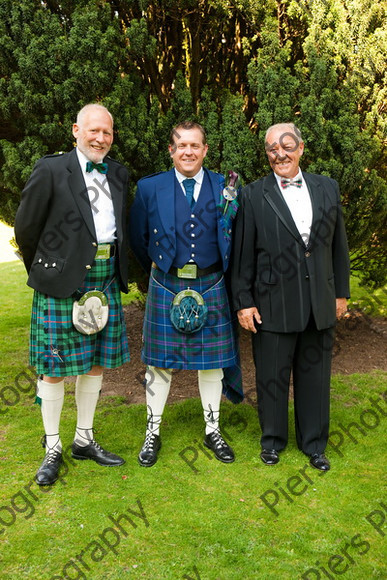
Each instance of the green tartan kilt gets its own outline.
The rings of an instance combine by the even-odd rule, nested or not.
[[[37,373],[53,377],[81,375],[90,371],[92,367],[96,365],[108,368],[115,368],[130,360],[128,343],[118,280],[115,279],[115,257],[107,260],[95,260],[83,283],[75,294],[68,298],[56,298],[34,291],[31,320],[30,345],[30,364],[36,368]],[[98,333],[91,335],[83,335],[76,330],[72,322],[72,311],[73,303],[81,294],[94,289],[104,291],[108,299],[109,309],[109,317],[106,326]]]

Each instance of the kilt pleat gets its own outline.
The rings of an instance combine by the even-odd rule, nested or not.
[[[152,268],[149,284],[143,330],[143,340],[142,359],[146,364],[164,368],[199,370],[232,367],[238,363],[237,346],[233,328],[227,294],[223,274],[218,272],[192,280],[182,279]],[[200,331],[190,334],[184,334],[176,330],[171,324],[169,314],[171,304],[175,295],[188,287],[200,293],[204,297],[208,310],[208,318],[206,324]]]
[[[30,339],[30,364],[36,367],[36,373],[54,377],[78,375],[88,373],[95,364],[107,368],[115,368],[130,360],[128,343],[120,293],[119,282],[115,278],[115,257],[107,260],[95,260],[82,285],[73,296],[66,298],[55,298],[35,291],[33,298]],[[102,291],[106,294],[109,306],[109,315],[107,324],[102,331],[92,335],[83,335],[76,330],[72,323],[72,311],[73,303],[81,294],[94,289]]]

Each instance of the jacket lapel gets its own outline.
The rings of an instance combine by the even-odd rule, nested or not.
[[[123,237],[122,224],[121,216],[123,207],[123,196],[127,194],[127,192],[123,191],[123,185],[124,181],[121,179],[119,179],[119,174],[120,166],[110,161],[107,157],[104,161],[108,163],[108,169],[107,178],[108,182],[113,205],[116,220],[117,238],[120,243]]]
[[[208,170],[207,168],[203,168],[210,181],[215,207],[219,204],[221,197],[221,191],[224,186],[224,179],[221,175]]]
[[[94,239],[96,239],[96,234],[92,212],[87,190],[75,149],[69,153],[67,168],[68,174],[68,181],[70,190],[86,225]]]
[[[292,215],[283,197],[273,173],[265,178],[264,189],[264,197],[277,215],[283,224],[298,242],[305,247],[305,245],[294,222]]]
[[[160,174],[156,188],[156,197],[158,210],[164,231],[168,236],[174,247],[175,247],[175,234],[174,236],[175,228],[175,173],[173,168],[170,171]]]
[[[220,174],[210,171],[206,168],[203,168],[209,179],[213,196],[214,206],[214,210],[221,200],[222,192],[225,185],[224,177]],[[227,238],[223,230],[226,226],[221,218],[223,217],[221,211],[217,210],[217,216],[218,242],[220,250],[223,256],[226,251],[231,239],[230,236]]]
[[[313,215],[311,233],[308,246],[312,246],[317,236],[319,229],[323,217],[324,207],[325,198],[323,189],[319,180],[317,176],[303,172],[303,176],[307,185],[310,195],[312,205]]]

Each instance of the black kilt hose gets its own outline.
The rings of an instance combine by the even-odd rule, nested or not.
[[[163,368],[201,370],[222,368],[225,376],[224,385],[224,392],[228,398],[237,402],[243,398],[241,372],[234,324],[232,320],[224,278],[222,272],[215,272],[193,280],[179,278],[152,267],[150,278],[143,329],[143,339],[142,360],[148,365]],[[170,308],[175,295],[189,287],[202,295],[208,308],[207,322],[202,329],[191,334],[185,334],[176,330],[170,320]]]
[[[107,368],[115,368],[130,360],[128,343],[122,307],[118,280],[115,279],[115,257],[105,260],[95,260],[83,283],[76,294],[68,298],[54,298],[36,291],[34,291],[31,320],[30,347],[30,364],[36,367],[37,373],[53,377],[70,376],[86,374],[94,366],[101,366]],[[72,322],[72,314],[73,302],[79,298],[79,294],[96,289],[104,292],[108,299],[109,315],[107,325],[99,332],[92,335],[83,335],[77,331]]]

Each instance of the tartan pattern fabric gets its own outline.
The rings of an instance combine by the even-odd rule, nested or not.
[[[83,335],[76,330],[72,323],[72,309],[74,300],[79,298],[78,292],[68,298],[54,298],[36,291],[34,291],[31,320],[30,345],[30,364],[36,367],[36,373],[54,377],[80,375],[88,373],[95,364],[108,368],[115,368],[130,360],[129,349],[122,307],[118,280],[113,278],[115,274],[115,257],[105,260],[95,260],[82,285],[78,290],[80,294],[96,289],[104,292],[108,298],[109,310],[109,316],[107,324],[103,330],[93,335]]]
[[[192,280],[179,278],[152,267],[147,299],[143,330],[143,340],[142,359],[146,364],[163,368],[186,369],[194,369],[198,370],[231,367],[238,364],[237,346],[232,324],[225,283],[222,273],[217,272]],[[203,329],[191,334],[182,334],[172,326],[169,315],[171,303],[175,295],[188,287],[200,293],[203,297],[208,308],[208,315],[207,322]]]

